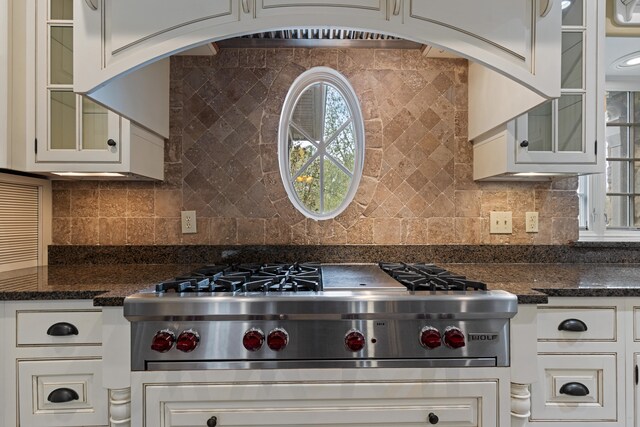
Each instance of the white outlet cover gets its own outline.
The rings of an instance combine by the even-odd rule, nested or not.
[[[197,233],[196,215],[196,211],[181,211],[181,226],[183,234],[188,234]]]
[[[535,233],[539,232],[539,221],[538,223],[539,216],[538,212],[526,212],[525,215],[525,226],[526,230],[524,230],[528,233]]]

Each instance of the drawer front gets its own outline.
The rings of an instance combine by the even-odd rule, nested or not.
[[[17,323],[17,346],[60,346],[101,345],[102,333],[101,310],[93,310],[23,311],[16,311]]]
[[[532,412],[531,419],[538,421],[617,421],[617,397],[616,354],[539,354],[538,365],[538,382],[533,384],[531,388]]]
[[[634,305],[633,310],[633,333],[634,341],[638,342],[639,340],[640,342],[640,307]]]
[[[145,387],[145,420],[147,426],[178,427],[204,426],[213,416],[217,425],[238,427],[263,426],[317,426],[321,419],[322,425],[394,427],[400,425],[429,425],[434,424],[451,427],[473,427],[489,425],[496,425],[497,407],[497,382],[425,383],[363,383],[301,384],[297,383],[277,384],[223,384],[149,385]]]
[[[616,326],[616,307],[538,307],[538,341],[617,341]]]
[[[106,425],[108,420],[107,412],[108,402],[107,390],[102,387],[102,372],[101,359],[66,359],[64,360],[43,360],[19,361],[18,366],[20,421],[23,426],[73,426]]]

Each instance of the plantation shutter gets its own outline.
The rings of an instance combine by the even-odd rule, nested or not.
[[[39,186],[10,183],[0,181],[0,271],[5,271],[10,269],[31,267],[38,265],[39,233]]]

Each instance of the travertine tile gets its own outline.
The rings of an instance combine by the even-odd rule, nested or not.
[[[126,218],[126,230],[127,244],[132,245],[148,245],[154,243],[155,223],[154,218]]]
[[[124,245],[127,243],[126,234],[126,218],[99,218],[99,245]]]
[[[71,218],[71,228],[70,243],[74,245],[97,245],[99,242],[99,222],[98,218]]]
[[[127,210],[127,189],[109,190],[100,188],[99,193],[99,216],[103,218],[120,217],[125,217]]]
[[[265,220],[257,218],[238,218],[236,223],[237,225],[237,236],[238,244],[265,244]]]
[[[468,140],[468,72],[466,60],[425,58],[419,51],[380,49],[224,49],[214,57],[176,57],[171,60],[170,135],[165,145],[165,178],[164,182],[62,181],[53,182],[53,241],[57,244],[359,244],[510,244],[518,243],[559,244],[577,240],[577,178],[535,183],[474,182],[472,177],[473,147]],[[352,204],[340,215],[329,222],[306,219],[291,203],[281,182],[278,160],[278,129],[282,106],[291,83],[305,70],[317,65],[335,67],[347,77],[357,93],[365,120],[365,170]],[[489,235],[488,212],[497,210],[514,212],[514,234],[510,235]],[[197,211],[197,234],[180,234],[180,210]],[[539,211],[540,233],[524,232],[525,211]]]
[[[455,234],[456,238],[454,242],[462,244],[481,244],[481,233],[482,229],[481,218],[473,217],[475,218],[455,218]]]
[[[402,239],[402,220],[394,218],[374,218],[373,240],[374,244],[400,244]]]
[[[455,217],[473,217],[477,218],[480,217],[481,210],[482,192],[478,190],[465,190],[461,191],[455,191]]]
[[[52,216],[55,218],[68,217],[70,216],[71,202],[71,190],[55,189],[52,192]]]
[[[175,245],[181,243],[181,222],[180,218],[156,218],[154,222],[154,244],[159,245]]]
[[[56,245],[68,245],[72,244],[71,237],[71,218],[58,218],[54,217],[52,220],[52,243]]]
[[[127,217],[150,217],[154,215],[155,203],[154,194],[154,190],[128,190],[127,197]]]
[[[435,217],[428,219],[428,234],[430,243],[435,244],[449,244],[455,242],[455,227],[454,218],[439,218]]]
[[[83,190],[85,189],[73,189],[71,195],[70,213],[72,217],[98,217],[99,210],[98,207],[98,196],[99,194],[97,189]]]

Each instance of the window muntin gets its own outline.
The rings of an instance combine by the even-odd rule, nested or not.
[[[335,70],[325,67],[316,67],[304,73],[293,83],[285,100],[279,128],[279,157],[281,176],[288,195],[294,206],[306,216],[317,220],[333,218],[345,209],[354,197],[362,172],[364,157],[364,129],[361,111],[355,93],[347,80]]]
[[[640,92],[607,92],[606,130],[606,181],[605,220],[607,229],[635,229],[640,228]]]

